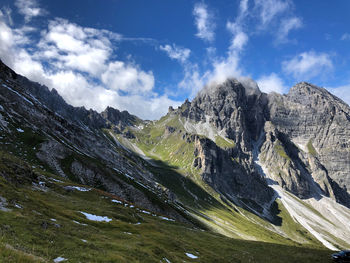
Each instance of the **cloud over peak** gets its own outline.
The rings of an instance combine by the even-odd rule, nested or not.
[[[260,77],[257,81],[259,87],[261,91],[266,92],[264,93],[276,92],[281,94],[286,91],[287,88],[286,87],[284,84],[282,79],[275,73],[271,73],[270,75],[264,75]]]

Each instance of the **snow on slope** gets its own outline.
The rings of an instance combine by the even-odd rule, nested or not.
[[[294,195],[285,190],[273,180],[273,175],[269,173],[268,169],[260,162],[258,149],[261,144],[260,140],[254,144],[253,156],[254,154],[254,161],[258,170],[266,179],[270,187],[274,189],[282,203],[294,220],[300,224],[319,240],[324,246],[332,250],[339,250],[337,247],[345,248],[344,247],[350,248],[350,209],[336,202],[330,198],[321,195],[320,198],[300,199]]]

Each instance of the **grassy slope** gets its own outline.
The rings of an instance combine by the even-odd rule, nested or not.
[[[0,196],[7,198],[9,212],[0,211],[0,262],[47,262],[59,256],[66,258],[71,262],[165,262],[165,258],[173,262],[215,262],[266,262],[266,258],[271,262],[328,262],[329,251],[249,241],[231,239],[217,234],[193,228],[188,225],[163,220],[157,215],[152,215],[141,212],[142,208],[131,207],[111,202],[116,197],[102,191],[94,189],[86,192],[74,191],[66,191],[62,186],[75,184],[69,181],[56,182],[51,178],[63,180],[54,175],[38,169],[33,173],[31,168],[21,161],[5,153],[1,153],[0,164],[2,171],[15,177],[17,172],[11,170],[12,162],[25,171],[21,176],[29,175],[21,185],[10,183],[0,176]],[[111,223],[89,221],[78,211],[82,211],[111,218]],[[46,188],[41,189],[35,188],[28,182],[39,174],[44,175],[40,180],[45,182]],[[186,252],[198,256],[198,260],[192,260],[185,255]],[[16,204],[22,207],[17,209]],[[17,176],[17,181],[22,178]],[[74,220],[82,224],[77,224]]]
[[[214,231],[202,231],[180,223],[163,220],[158,216],[148,215],[128,206],[112,203],[110,198],[118,198],[96,189],[86,192],[63,190],[64,185],[75,185],[72,181],[56,177],[48,167],[35,158],[37,145],[46,138],[41,135],[29,130],[18,132],[12,127],[12,135],[2,133],[0,137],[0,171],[4,172],[12,178],[10,183],[0,176],[0,196],[7,198],[9,212],[0,211],[0,262],[33,262],[50,261],[59,256],[65,257],[71,262],[154,262],[165,261],[164,257],[173,262],[192,261],[184,254],[187,252],[198,255],[201,262],[212,262],[216,260],[220,262],[265,262],[266,258],[272,258],[271,262],[313,262],[312,258],[317,257],[318,262],[327,262],[329,251],[320,248],[317,244],[312,248],[300,248],[298,244],[287,240],[257,225],[266,223],[259,218],[241,209],[236,210],[225,206],[214,191],[200,180],[199,175],[192,167],[193,158],[188,154],[193,149],[187,148],[183,152],[185,146],[175,133],[168,137],[168,147],[164,149],[158,139],[165,131],[151,128],[144,136],[148,137],[148,144],[138,145],[149,152],[157,147],[152,156],[166,162],[158,161],[158,167],[150,167],[162,183],[176,192],[181,202],[192,208],[192,214]],[[112,218],[112,223],[99,223],[88,220],[78,211],[82,211]],[[32,186],[31,181],[36,175],[44,175],[41,179],[45,184],[48,191],[44,191]],[[288,245],[289,246],[231,239],[212,232],[221,233],[233,237],[255,239]],[[166,159],[173,150],[172,146],[178,150],[175,154]],[[207,214],[210,218],[199,216],[201,212]],[[56,182],[49,178],[55,178],[64,181]],[[283,251],[282,255],[276,254],[276,250]],[[88,225],[75,224],[73,220]],[[180,124],[173,120],[172,126]],[[16,208],[16,203],[23,208]],[[150,139],[147,134],[151,134]]]
[[[309,245],[307,246],[319,247],[323,246],[311,234],[293,220],[286,211],[282,204],[278,202],[278,215],[281,219],[281,223],[276,227],[264,220],[245,210],[233,205],[229,206],[221,200],[219,194],[201,180],[200,175],[200,170],[193,168],[194,153],[194,142],[186,142],[186,138],[191,136],[186,134],[181,121],[177,116],[171,115],[167,115],[158,121],[147,125],[143,130],[139,130],[135,132],[137,139],[133,140],[144,152],[148,156],[157,161],[157,167],[150,167],[150,168],[162,184],[175,192],[179,201],[192,211],[194,216],[215,232],[223,234],[229,237],[238,238],[284,244],[295,245],[295,241]],[[217,140],[221,147],[234,147],[234,142],[223,140]],[[166,126],[170,126],[176,128],[175,132],[170,134],[164,135]],[[282,233],[282,235],[276,234],[276,231]],[[293,241],[284,237],[291,237]],[[185,139],[182,138],[185,133]]]

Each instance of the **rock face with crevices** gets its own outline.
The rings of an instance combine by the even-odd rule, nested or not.
[[[192,102],[187,101],[176,110],[172,109],[169,114],[177,114],[186,120],[185,126],[189,132],[203,135],[207,138],[198,138],[196,142],[194,165],[197,169],[201,169],[202,179],[219,192],[227,196],[252,200],[261,205],[268,202],[272,195],[268,187],[263,181],[254,164],[254,147],[258,146],[259,159],[272,176],[274,181],[290,192],[303,199],[322,195],[330,197],[344,205],[350,207],[350,107],[345,103],[324,89],[305,82],[300,83],[291,88],[288,94],[282,95],[274,93],[269,94],[261,93],[256,84],[240,82],[234,79],[230,79],[219,85],[204,88]],[[216,141],[219,136],[234,142],[235,148],[220,147]]]
[[[308,177],[309,184],[309,189],[301,190],[300,196],[305,197],[315,194],[312,185],[314,183],[321,189],[322,193],[335,199],[348,207],[350,207],[350,107],[338,98],[334,96],[324,89],[305,82],[302,82],[291,88],[287,95],[271,94],[268,97],[268,119],[272,125],[284,139],[282,146],[291,160],[289,167],[293,172],[286,178],[295,176],[299,173],[298,179]],[[265,163],[272,163],[272,158],[266,158]]]
[[[249,207],[254,206],[254,210],[261,212],[264,205],[270,202],[274,195],[272,190],[267,185],[265,181],[257,171],[254,165],[252,151],[253,147],[253,143],[258,137],[263,126],[265,118],[265,111],[267,103],[267,98],[266,94],[260,92],[257,86],[249,89],[236,80],[231,79],[215,87],[208,87],[201,91],[192,102],[187,101],[178,109],[175,112],[186,119],[187,127],[192,127],[189,131],[204,135],[205,138],[196,137],[195,146],[195,157],[194,164],[197,168],[201,169],[202,179],[227,198],[236,203],[242,200],[249,203]],[[216,143],[218,139],[222,140],[225,145],[225,139],[234,142],[234,148],[230,146],[226,147]]]

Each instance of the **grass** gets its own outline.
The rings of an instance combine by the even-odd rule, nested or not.
[[[0,142],[0,194],[7,200],[9,212],[0,211],[0,262],[50,262],[58,256],[66,258],[71,262],[164,262],[168,260],[172,262],[266,262],[267,257],[270,262],[328,262],[330,252],[312,239],[305,247],[283,237],[268,229],[270,225],[264,220],[238,207],[225,205],[218,194],[201,180],[198,170],[192,168],[194,145],[190,134],[186,134],[179,119],[173,118],[164,118],[157,122],[148,125],[136,135],[142,139],[138,144],[147,154],[157,160],[158,166],[148,167],[163,185],[172,190],[177,196],[180,203],[190,212],[188,216],[194,224],[187,224],[162,220],[160,215],[142,213],[141,208],[111,202],[111,199],[121,199],[99,189],[93,189],[87,192],[68,191],[63,188],[67,185],[76,185],[74,175],[67,179],[59,178],[43,166],[35,157],[35,148],[44,138],[32,131],[16,134],[16,137],[4,136]],[[92,165],[108,175],[102,161],[77,154],[73,154],[62,161],[63,170],[68,173],[71,163],[75,160]],[[113,220],[108,223],[90,221],[78,211],[109,217]],[[119,177],[148,194],[147,190],[126,178],[120,173]],[[165,125],[176,128],[175,132],[164,137]],[[196,255],[200,258],[194,261],[186,256],[186,252]],[[45,183],[45,188],[38,187],[39,180]],[[155,196],[149,199],[159,202],[163,202]],[[283,207],[280,215],[284,220]],[[62,180],[62,182],[53,181],[52,178]],[[260,241],[249,241],[244,239],[252,239]],[[308,232],[301,235],[307,236]]]
[[[267,221],[233,204],[227,205],[221,199],[220,195],[216,192],[208,185],[203,182],[200,175],[201,170],[193,168],[194,152],[195,147],[190,135],[185,132],[180,119],[176,116],[171,115],[164,117],[157,122],[151,123],[141,131],[138,132],[137,137],[134,141],[144,152],[148,156],[157,161],[157,167],[149,167],[160,183],[175,193],[177,198],[194,217],[214,232],[222,234],[229,237],[292,245],[298,245],[297,242],[304,243],[305,245],[318,248],[323,246],[309,232],[293,220],[285,209],[282,204],[277,204],[280,214],[277,215],[280,219],[282,223],[276,227],[279,231],[284,232],[286,237],[277,234],[271,224]],[[222,148],[227,148],[234,147],[234,143],[217,137],[216,142]],[[277,146],[278,153],[282,155],[285,159],[290,159],[280,142]],[[170,126],[175,128],[174,132],[165,136],[165,126]]]
[[[44,259],[35,256],[24,252],[20,250],[15,249],[12,247],[6,244],[6,245],[0,242],[0,262],[10,262],[25,263],[44,262],[45,262]]]
[[[289,157],[284,148],[282,144],[279,140],[277,140],[274,146],[274,150],[282,157],[287,160],[291,161],[290,157]]]
[[[235,143],[234,141],[227,138],[224,138],[220,136],[216,136],[215,139],[215,141],[216,145],[224,149],[228,149],[233,148],[235,147]]]
[[[307,148],[309,153],[313,156],[316,156],[317,154],[317,152],[315,148],[313,147],[312,140],[310,139],[307,144]]]
[[[7,199],[10,212],[0,212],[0,259],[4,262],[50,262],[58,256],[66,258],[71,262],[165,262],[165,258],[172,262],[265,262],[268,257],[270,262],[328,262],[330,251],[323,249],[307,248],[233,239],[207,231],[203,231],[190,225],[163,220],[157,215],[141,213],[142,208],[132,207],[114,203],[110,200],[119,198],[99,190],[93,189],[87,192],[71,191],[64,190],[63,185],[76,185],[72,182],[64,179],[62,183],[52,181],[50,177],[57,177],[52,174],[48,174],[44,180],[48,191],[35,190],[29,182],[17,187],[0,176],[0,195]],[[111,222],[107,223],[91,221],[87,219],[78,211],[82,211],[111,218]],[[198,256],[198,260],[189,259],[185,253],[191,253]],[[23,169],[30,174],[31,168],[23,164]],[[19,205],[23,208],[16,208],[15,204]],[[9,166],[2,162],[1,166]],[[73,220],[82,223],[77,224]]]

